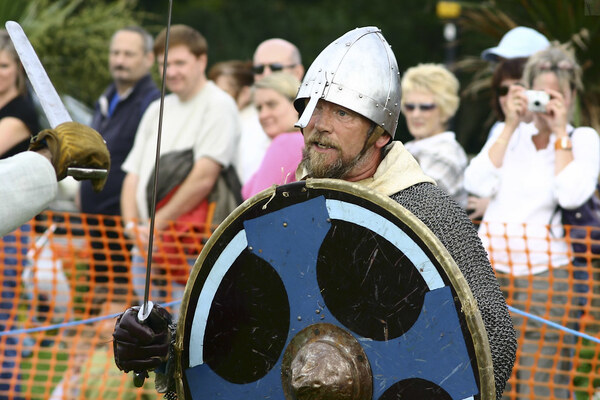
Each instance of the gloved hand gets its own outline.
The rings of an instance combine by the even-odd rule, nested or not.
[[[76,122],[66,122],[59,125],[54,129],[49,129],[43,130],[31,139],[29,149],[34,151],[47,147],[52,154],[52,163],[56,172],[57,180],[63,180],[67,175],[67,169],[71,167],[105,169],[110,169],[110,156],[105,142],[99,133],[90,127]],[[104,186],[107,176],[100,178],[92,178],[92,185],[95,191],[100,191]]]
[[[169,326],[172,320],[171,316],[165,308],[155,304],[145,322],[140,322],[137,317],[140,307],[138,306],[127,309],[117,320],[113,334],[113,343],[115,362],[119,369],[128,372],[132,370],[137,371],[153,370],[168,359],[171,336]]]

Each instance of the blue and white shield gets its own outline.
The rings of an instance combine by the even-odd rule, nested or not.
[[[322,331],[334,331],[349,344],[352,361],[361,371],[358,393],[347,398],[384,400],[425,398],[432,399],[495,399],[493,370],[486,332],[474,299],[459,269],[444,247],[428,228],[408,211],[389,198],[351,183],[338,180],[308,180],[267,190],[243,203],[218,228],[206,244],[196,263],[187,285],[181,309],[176,341],[177,387],[179,399],[296,399],[290,384],[290,362],[300,346]]]

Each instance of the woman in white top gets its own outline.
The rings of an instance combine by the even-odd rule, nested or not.
[[[594,192],[600,168],[600,143],[597,132],[589,127],[574,128],[569,123],[575,102],[576,91],[581,88],[581,69],[570,55],[560,47],[554,46],[531,57],[526,66],[523,77],[526,85],[533,90],[545,92],[550,96],[545,112],[533,112],[533,123],[521,123],[521,119],[527,112],[528,100],[525,88],[519,85],[512,85],[507,96],[505,125],[502,130],[495,131],[479,154],[472,161],[465,173],[465,185],[468,191],[482,197],[492,197],[483,219],[480,235],[497,271],[519,275],[524,275],[546,271],[548,266],[559,267],[568,263],[567,244],[561,239],[560,214],[555,212],[557,205],[569,209],[582,205]],[[550,222],[554,230],[549,232],[547,226]]]
[[[405,116],[409,132],[415,139],[405,144],[406,149],[414,156],[425,173],[436,181],[437,185],[457,201],[464,209],[467,204],[467,194],[463,185],[464,171],[467,165],[467,159],[464,149],[456,140],[454,132],[447,130],[448,122],[455,114],[459,106],[459,98],[458,93],[459,83],[455,76],[441,64],[420,64],[415,67],[409,68],[404,75],[401,84],[403,93],[401,102],[402,112]]]
[[[572,55],[557,45],[532,55],[525,66],[523,80],[527,88],[549,95],[548,101],[541,100],[542,107],[538,107],[530,100],[531,94],[521,85],[511,85],[505,105],[505,125],[493,133],[480,153],[472,160],[465,173],[465,187],[470,193],[491,199],[478,231],[502,286],[512,288],[507,303],[536,315],[562,324],[569,323],[564,312],[568,299],[574,290],[569,271],[569,248],[563,237],[560,212],[556,212],[558,206],[568,209],[579,207],[594,193],[600,167],[600,142],[597,132],[589,127],[574,127],[569,124],[573,111],[577,89],[582,90],[581,69]],[[556,348],[561,340],[556,330],[548,329],[540,339],[540,324],[529,318],[524,327],[522,318],[518,323],[525,332],[526,339],[521,348],[520,364],[531,365],[537,357],[537,371],[532,382],[517,384],[517,393],[534,393],[539,396],[561,399],[569,398],[567,370],[571,368],[569,351],[564,349],[559,353]],[[534,111],[532,123],[521,122],[528,109]],[[549,381],[559,384],[550,392]],[[527,377],[519,370],[516,379]],[[545,371],[552,371],[553,377]],[[557,353],[561,356],[555,361]]]

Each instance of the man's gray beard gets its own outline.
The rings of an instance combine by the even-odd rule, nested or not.
[[[311,160],[310,150],[306,148],[303,149],[303,157],[300,165],[307,171],[309,177],[314,178],[320,178],[343,179],[351,170],[362,162],[364,158],[364,156],[368,149],[364,147],[363,148],[360,153],[351,160],[345,163],[340,157],[331,165],[325,165],[321,162],[313,163]],[[319,153],[315,153],[315,158],[321,157]]]

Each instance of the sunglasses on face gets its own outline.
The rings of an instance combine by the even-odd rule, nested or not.
[[[508,93],[510,87],[508,86],[500,86],[497,90],[497,94],[499,97],[506,96]]]
[[[265,67],[268,67],[271,71],[272,72],[277,72],[287,68],[292,68],[296,66],[298,64],[284,65],[280,63],[272,63],[270,64],[263,64],[255,65],[253,66],[253,70],[254,74],[262,74],[264,71]]]
[[[508,93],[510,89],[510,86],[514,85],[524,87],[526,86],[522,83],[520,82],[516,82],[510,85],[503,85],[497,88],[496,91],[498,97],[506,96]]]
[[[436,108],[436,104],[434,103],[416,104],[418,103],[404,103],[403,107],[405,111],[413,111],[417,108],[421,111],[430,111]]]

